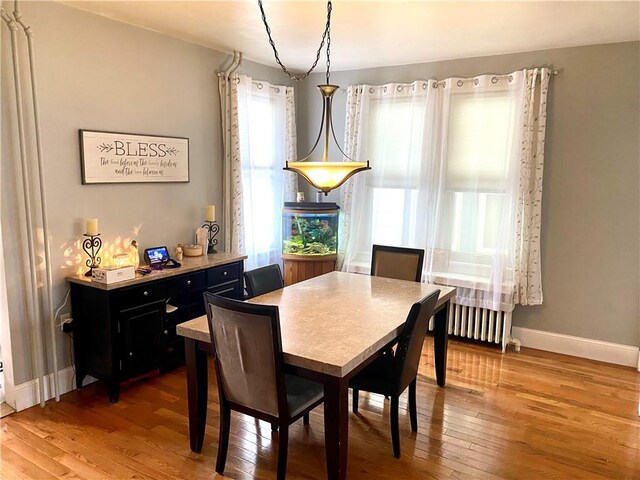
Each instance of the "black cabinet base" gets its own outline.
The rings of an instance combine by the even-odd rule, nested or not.
[[[133,286],[106,290],[87,284],[71,283],[72,314],[74,319],[74,353],[76,365],[76,387],[82,388],[85,377],[90,375],[106,383],[110,403],[116,403],[119,399],[122,382],[134,379],[152,371],[167,371],[185,363],[184,342],[176,334],[176,325],[204,314],[203,292],[210,291],[236,299],[243,299],[243,261],[239,260],[225,265],[212,267],[160,279],[150,280]]]

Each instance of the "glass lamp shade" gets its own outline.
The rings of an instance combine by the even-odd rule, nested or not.
[[[285,170],[293,171],[301,175],[310,183],[319,190],[326,194],[330,191],[340,186],[349,178],[356,173],[370,169],[369,162],[340,162],[318,161],[299,161],[295,162],[286,162]]]

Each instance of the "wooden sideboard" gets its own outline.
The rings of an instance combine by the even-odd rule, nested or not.
[[[176,325],[205,314],[203,292],[210,292],[237,299],[243,299],[243,260],[247,257],[223,253],[197,257],[185,258],[179,268],[154,271],[150,274],[108,285],[95,282],[89,277],[70,276],[73,328],[73,338],[77,388],[82,387],[85,376],[89,375],[108,382],[110,402],[118,402],[121,382],[141,375],[155,369],[165,370],[184,363],[184,340],[176,335]]]

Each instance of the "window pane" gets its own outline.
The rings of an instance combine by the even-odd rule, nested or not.
[[[370,111],[370,123],[367,142],[370,159],[375,166],[367,177],[369,185],[404,188],[414,186],[420,175],[421,166],[419,161],[423,137],[425,106],[416,106],[408,99],[402,98],[391,101],[387,99],[383,101],[378,99],[372,100]]]
[[[487,255],[495,253],[499,246],[498,241],[503,218],[506,194],[490,194],[474,192],[453,192],[451,251],[472,254],[483,254]]]
[[[483,225],[484,231],[481,237],[480,249],[485,252],[492,253],[496,251],[498,247],[498,240],[506,195],[502,194],[486,194],[484,197],[485,201],[484,206],[484,220]]]
[[[467,190],[504,191],[509,169],[512,137],[511,126],[515,120],[515,101],[504,92],[488,93],[480,94],[463,93],[451,95],[448,137],[447,174],[447,184],[450,189],[461,191]]]
[[[372,216],[372,224],[371,238],[373,244],[394,245],[401,245],[403,234],[403,217],[401,213],[404,211],[404,191],[400,189],[389,189],[373,188]]]

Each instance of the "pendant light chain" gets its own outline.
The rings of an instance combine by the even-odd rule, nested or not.
[[[269,40],[269,42],[273,50],[276,62],[287,76],[293,80],[298,81],[305,79],[311,74],[317,65],[326,39],[327,45],[327,60],[326,64],[327,68],[326,74],[327,84],[329,83],[329,76],[330,60],[329,56],[330,52],[330,26],[332,7],[332,2],[329,0],[327,4],[327,19],[325,29],[321,39],[321,43],[318,49],[314,63],[308,71],[302,74],[298,75],[290,73],[286,66],[281,61],[276,46],[271,34],[271,30],[267,22],[266,15],[263,7],[262,0],[258,0],[259,7],[261,12],[262,18]]]
[[[327,43],[326,52],[327,56],[326,67],[326,84],[329,85],[330,83],[330,46],[331,42],[330,29],[330,20],[331,4],[331,0],[328,3],[328,9],[329,15],[328,19],[326,32],[327,36]]]

